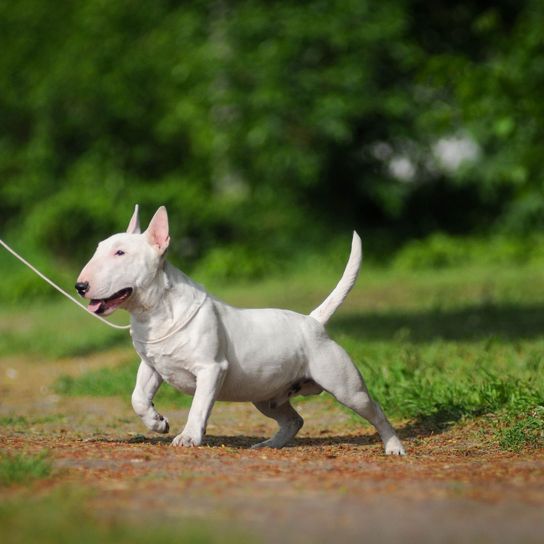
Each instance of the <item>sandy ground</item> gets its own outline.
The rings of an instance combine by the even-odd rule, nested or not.
[[[205,447],[182,449],[168,445],[173,436],[165,437],[148,433],[130,408],[129,399],[93,398],[63,398],[54,394],[50,386],[60,374],[75,374],[112,364],[127,352],[112,353],[51,363],[12,358],[0,359],[0,416],[24,417],[29,424],[0,426],[0,449],[4,452],[36,452],[48,450],[54,460],[54,476],[33,486],[36,493],[44,493],[61,486],[83,486],[93,492],[88,506],[100,515],[157,522],[181,519],[223,525],[258,537],[262,542],[370,542],[439,543],[490,542],[544,543],[544,450],[516,454],[500,451],[492,441],[484,420],[456,426],[438,434],[409,423],[397,425],[409,455],[403,459],[383,456],[382,446],[372,428],[358,423],[331,401],[306,401],[297,406],[307,423],[291,446],[282,450],[250,449],[251,445],[271,435],[276,428],[250,405],[218,403],[212,415]],[[182,428],[187,411],[158,407],[175,428]],[[0,491],[0,500],[18,491],[10,488]]]

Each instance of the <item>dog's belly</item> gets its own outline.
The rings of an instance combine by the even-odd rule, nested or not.
[[[249,310],[222,306],[221,317],[227,340],[225,355],[229,365],[227,375],[217,399],[222,400],[259,402],[284,397],[292,386],[309,378],[308,371],[309,345],[314,343],[324,329],[311,318],[287,310],[265,309]]]
[[[259,402],[285,396],[286,392],[291,388],[292,384],[298,381],[298,376],[294,373],[290,373],[281,377],[249,374],[245,371],[242,376],[230,367],[222,387],[217,397],[217,400],[239,402]]]
[[[216,397],[220,401],[243,402],[257,402],[287,397],[293,388],[293,384],[297,384],[303,380],[295,369],[296,365],[286,365],[282,372],[277,364],[270,365],[268,369],[248,367],[242,369],[239,364],[235,363],[229,365],[223,384]],[[193,396],[196,389],[196,378],[194,374],[184,368],[181,362],[177,365],[170,358],[162,362],[160,358],[153,360],[153,366],[165,382],[185,394]]]
[[[324,390],[312,380],[305,378],[300,378],[287,382],[283,381],[275,383],[273,388],[270,383],[252,383],[253,387],[248,387],[232,389],[227,386],[222,389],[217,399],[221,401],[246,402],[259,402],[268,401],[272,404],[279,405],[283,404],[292,397],[299,396],[317,395]]]
[[[305,379],[303,370],[306,366],[298,359],[268,359],[265,364],[253,358],[240,360],[232,356],[229,362],[224,381],[216,396],[216,400],[239,402],[256,402],[284,397],[293,385]],[[171,355],[165,356],[153,356],[148,353],[146,360],[158,373],[164,381],[185,394],[194,395],[196,388],[196,377],[194,373],[187,369],[191,367],[189,362],[182,358]]]

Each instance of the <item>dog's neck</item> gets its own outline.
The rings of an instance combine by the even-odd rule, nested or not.
[[[205,299],[206,293],[203,288],[179,270],[165,261],[160,267],[149,285],[134,292],[125,309],[131,314],[132,331],[137,337],[142,339],[159,337],[167,333],[181,323],[190,312]]]

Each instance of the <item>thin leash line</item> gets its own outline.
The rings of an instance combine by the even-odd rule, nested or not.
[[[169,338],[186,326],[196,315],[200,309],[207,299],[207,294],[192,310],[186,317],[183,322],[176,327],[171,331],[165,335],[159,338],[150,340],[142,340],[134,337],[132,337],[133,341],[143,344],[154,344],[159,343]]]
[[[10,253],[50,285],[81,308],[85,310],[86,313],[108,325],[113,328],[123,330],[130,329],[132,325],[117,325],[108,321],[100,316],[96,314],[89,312],[86,307],[76,299],[56,284],[27,261],[0,238],[0,244]]]

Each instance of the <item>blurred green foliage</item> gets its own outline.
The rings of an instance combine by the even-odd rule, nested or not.
[[[258,536],[243,531],[231,523],[227,531],[220,524],[207,520],[205,524],[195,517],[187,519],[187,515],[180,520],[174,517],[161,520],[139,516],[133,518],[109,512],[108,516],[94,512],[93,503],[94,495],[83,487],[55,487],[47,493],[32,491],[26,493],[12,494],[0,503],[0,519],[3,541],[8,544],[31,544],[38,542],[45,544],[64,544],[76,541],[81,544],[145,544],[152,542],[159,544],[244,544],[261,542]]]
[[[53,257],[75,267],[88,257],[96,241],[126,224],[134,203],[139,202],[148,215],[161,203],[170,208],[174,233],[173,258],[189,266],[199,262],[219,277],[254,277],[278,268],[298,250],[322,249],[322,243],[355,228],[376,233],[385,248],[440,230],[450,234],[485,233],[497,230],[524,234],[543,227],[544,208],[543,177],[539,164],[544,108],[540,95],[544,76],[543,49],[544,4],[538,0],[488,2],[397,0],[310,0],[296,3],[262,2],[131,0],[73,2],[45,0],[0,3],[0,190],[0,233],[46,263]]]
[[[400,269],[421,270],[454,267],[501,265],[508,266],[515,262],[515,266],[544,264],[544,236],[540,234],[533,234],[521,237],[498,235],[489,238],[475,237],[456,237],[447,235],[443,233],[435,233],[423,239],[410,241],[396,254],[393,260],[393,266]]]

